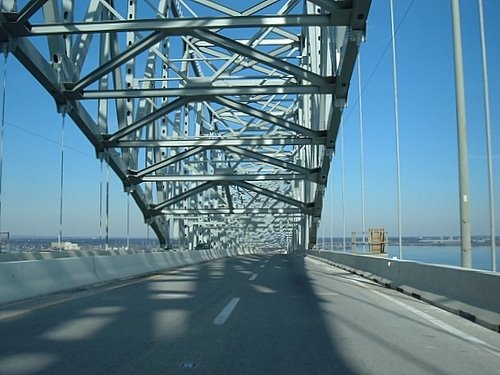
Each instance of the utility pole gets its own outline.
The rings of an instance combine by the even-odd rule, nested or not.
[[[452,10],[453,39],[454,49],[455,81],[458,140],[459,166],[459,184],[460,206],[460,223],[461,245],[461,266],[467,268],[471,268],[472,264],[471,249],[471,230],[469,200],[468,161],[467,138],[466,112],[465,107],[465,95],[463,65],[463,61],[461,31],[460,8],[459,0],[451,0]]]

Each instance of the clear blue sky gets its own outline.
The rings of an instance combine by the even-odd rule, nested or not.
[[[403,235],[457,235],[459,231],[458,198],[458,168],[450,0],[396,0],[397,47],[401,150]],[[4,148],[2,207],[2,231],[9,231],[13,235],[47,235],[56,237],[59,229],[59,177],[61,116],[57,114],[53,100],[11,55],[8,60],[8,83]],[[395,140],[390,35],[389,0],[373,0],[366,39],[361,50],[365,147],[365,207],[366,227],[385,227],[391,236],[397,235]],[[489,234],[486,150],[477,0],[461,1],[466,83],[472,226],[472,234]],[[101,178],[100,165],[87,141],[71,121],[67,118],[65,138],[64,236],[99,236],[99,183]],[[353,231],[361,232],[360,151],[357,74],[354,74],[351,87],[348,106],[344,112],[345,211],[347,236]],[[486,20],[495,170],[496,212],[500,216],[500,47],[496,42],[500,36],[500,1],[484,0]],[[340,181],[341,149],[339,140],[331,172],[320,234],[342,236],[341,186]],[[118,179],[111,173],[110,236],[125,236],[127,198]],[[146,237],[147,231],[140,212],[131,201],[131,236]],[[497,218],[497,233],[500,233],[500,218]],[[0,67],[3,73],[3,58]]]
[[[402,219],[403,235],[455,235],[459,234],[458,161],[451,18],[451,1],[397,0],[395,4],[395,21],[398,26],[396,55],[398,74],[401,159]],[[365,151],[365,213],[366,227],[385,227],[391,236],[397,236],[396,152],[391,48],[386,48],[391,41],[389,0],[374,0],[369,17],[367,39],[361,48],[363,118]],[[480,41],[477,1],[461,1],[463,43],[465,66],[472,228],[473,234],[489,234],[488,187]],[[344,113],[345,212],[347,237],[354,231],[361,232],[362,226],[360,154],[360,135],[357,75],[357,69],[351,87],[348,107]],[[500,1],[485,0],[484,4],[488,55],[496,201],[496,215],[500,213],[500,62],[500,49],[496,41],[500,35]],[[333,183],[328,184],[327,201],[319,235],[332,233],[332,211],[334,236],[342,236],[343,222],[341,206],[341,148],[339,139],[332,169]],[[499,219],[495,231],[500,231]]]

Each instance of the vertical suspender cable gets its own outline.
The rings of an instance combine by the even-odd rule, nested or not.
[[[461,240],[461,265],[465,268],[472,268],[471,243],[471,229],[469,199],[468,162],[467,131],[466,119],[464,79],[462,46],[460,16],[460,5],[459,0],[451,0],[452,12],[453,39],[454,55],[455,80],[456,100],[458,153],[459,161],[460,228]]]
[[[323,205],[322,216],[322,218],[325,218],[322,221],[321,229],[322,245],[321,249],[324,250],[325,250],[325,238],[326,216],[326,212],[324,212],[325,205]]]
[[[102,249],[102,243],[103,237],[102,239],[103,215],[103,182],[104,178],[103,165],[103,155],[101,152],[100,157],[100,174],[99,195],[99,244],[101,251]]]
[[[149,250],[150,234],[150,225],[148,222],[147,229],[147,235],[146,250]]]
[[[127,194],[127,225],[126,232],[127,230],[126,249],[129,250],[130,248],[130,191],[128,191]]]
[[[4,50],[4,62],[3,77],[2,100],[2,106],[0,136],[0,235],[1,237],[2,223],[2,188],[3,166],[3,153],[4,133],[5,123],[6,99],[7,77],[7,62],[8,52]],[[2,250],[2,243],[0,237],[0,253]]]
[[[109,155],[106,155],[106,186],[106,190],[105,211],[105,250],[108,251],[109,249],[109,178],[110,174],[109,169],[110,171],[109,160]]]
[[[346,252],[346,229],[345,206],[345,185],[344,162],[344,135],[343,116],[341,122],[341,134],[340,132],[341,138],[341,194],[342,214],[342,218],[343,228],[342,232],[343,244],[343,251]]]
[[[64,142],[65,120],[66,116],[64,108],[62,112],[61,131],[61,152],[60,175],[60,189],[59,222],[59,230],[58,243],[59,251],[62,251],[62,247],[63,225],[63,206],[64,184]]]
[[[335,222],[334,213],[334,192],[333,177],[332,179],[332,187],[330,190],[331,211],[330,213],[331,215],[331,231],[330,246],[330,250],[333,251],[334,249],[334,220]],[[333,158],[332,161],[333,163]]]
[[[402,242],[402,220],[401,197],[400,154],[399,120],[398,101],[398,91],[397,74],[396,51],[395,29],[394,24],[394,11],[393,0],[390,0],[391,31],[392,43],[392,54],[393,76],[394,103],[395,123],[396,151],[397,181],[397,194],[398,226],[398,237],[399,255],[399,259],[403,259]]]
[[[361,189],[362,229],[362,243],[363,251],[365,251],[365,239],[366,241],[365,232],[366,231],[365,224],[365,199],[364,168],[364,133],[363,118],[362,95],[361,72],[361,54],[359,51],[357,69],[358,73],[358,92],[359,114],[360,138],[360,157]]]
[[[478,0],[479,10],[480,31],[481,39],[482,59],[483,81],[485,112],[486,134],[487,153],[488,173],[490,220],[491,246],[491,257],[492,271],[496,272],[496,253],[495,212],[495,205],[493,179],[493,163],[491,137],[490,112],[489,94],[488,73],[486,47],[484,24],[483,0]]]

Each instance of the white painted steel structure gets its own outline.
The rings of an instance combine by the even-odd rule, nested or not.
[[[55,100],[58,110],[69,116],[96,149],[97,156],[108,162],[133,198],[163,245],[195,249],[210,243],[212,247],[229,246],[262,246],[291,244],[296,249],[311,248],[315,243],[332,156],[359,46],[364,37],[371,0],[289,0],[239,1],[217,0],[34,0],[28,1],[2,0],[0,17],[0,44],[23,64]]]

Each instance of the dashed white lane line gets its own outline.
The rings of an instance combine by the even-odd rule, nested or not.
[[[249,279],[249,281],[253,281],[257,278],[258,274],[255,273],[251,275]]]
[[[215,319],[213,323],[216,325],[223,325],[229,317],[233,311],[240,300],[240,298],[236,297],[235,297],[226,305]]]

